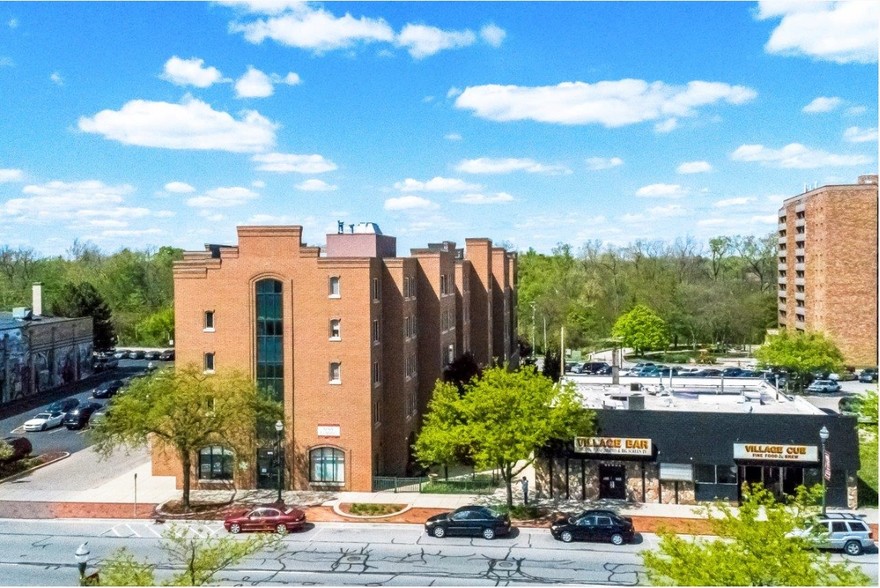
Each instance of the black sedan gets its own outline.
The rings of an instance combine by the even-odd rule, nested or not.
[[[451,512],[439,514],[431,517],[425,522],[425,529],[428,534],[438,538],[454,535],[481,536],[489,541],[499,535],[507,535],[511,529],[510,519],[508,515],[499,513],[490,508],[482,506],[471,505],[461,507]]]
[[[554,538],[567,543],[576,540],[599,542],[610,542],[615,545],[621,545],[626,542],[631,542],[635,536],[632,518],[621,516],[610,510],[587,510],[577,515],[557,520],[551,526],[551,533]]]
[[[118,393],[123,384],[122,380],[116,380],[104,384],[95,390],[91,395],[95,398],[111,398]]]
[[[85,402],[67,413],[61,423],[69,430],[81,429],[88,423],[91,416],[103,406],[98,403]]]

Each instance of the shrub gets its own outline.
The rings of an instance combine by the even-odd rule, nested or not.
[[[27,438],[19,437],[10,437],[0,441],[0,463],[6,464],[21,460],[31,454],[33,448],[31,443]]]

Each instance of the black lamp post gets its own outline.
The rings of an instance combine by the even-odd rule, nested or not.
[[[819,435],[821,443],[821,463],[822,467],[821,471],[822,487],[822,516],[826,516],[826,484],[825,469],[826,465],[825,446],[826,441],[830,438],[830,433],[824,424],[819,432]]]
[[[80,545],[75,552],[75,558],[78,566],[80,577],[80,585],[84,585],[86,568],[90,552],[87,546],[88,541]]]
[[[277,501],[280,505],[282,502],[282,484],[283,462],[281,455],[281,436],[284,426],[283,421],[279,420],[275,423],[276,437],[277,483]]]

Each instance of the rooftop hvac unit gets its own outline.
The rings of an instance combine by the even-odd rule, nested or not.
[[[628,410],[645,410],[645,397],[642,395],[631,395],[628,399]]]
[[[16,307],[12,309],[12,319],[26,320],[31,318],[31,312],[29,308],[23,307]]]

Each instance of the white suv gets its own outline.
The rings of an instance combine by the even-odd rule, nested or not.
[[[861,516],[850,513],[828,513],[824,516],[817,517],[807,529],[799,529],[793,532],[792,535],[810,540],[817,548],[842,550],[849,555],[854,556],[861,555],[864,549],[874,545],[872,534],[867,524],[863,521]]]

